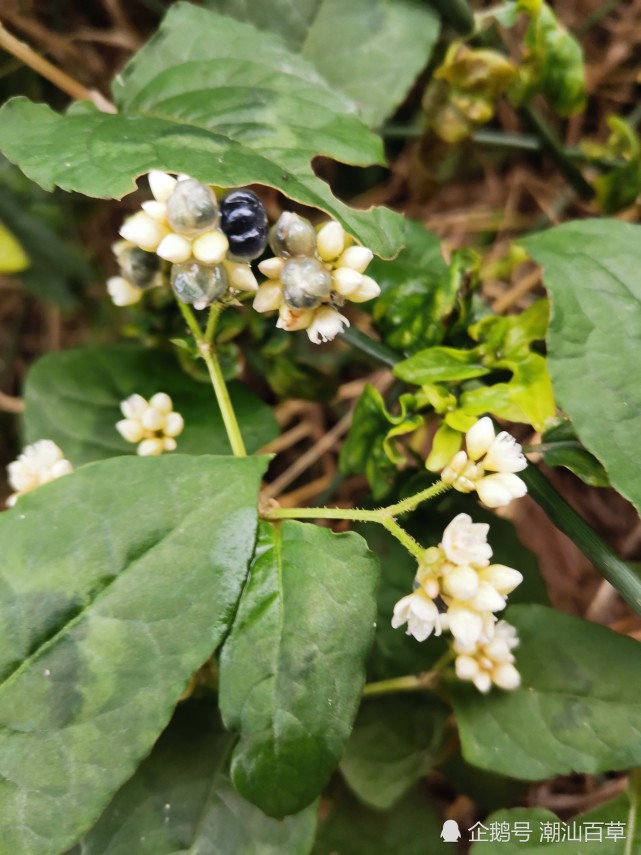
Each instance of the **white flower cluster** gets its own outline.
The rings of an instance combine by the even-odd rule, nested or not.
[[[138,444],[137,453],[142,456],[157,456],[166,451],[176,450],[176,438],[184,428],[184,418],[178,413],[173,411],[173,402],[169,395],[159,392],[148,401],[139,394],[132,395],[121,403],[120,407],[125,418],[116,423],[116,429],[127,442]]]
[[[489,524],[473,522],[469,515],[459,513],[445,529],[440,545],[426,550],[416,576],[416,590],[399,601],[394,608],[392,626],[396,629],[407,622],[407,633],[422,642],[432,634],[439,635],[448,629],[453,637],[457,675],[462,679],[472,680],[480,691],[488,691],[492,683],[506,689],[517,688],[520,680],[511,651],[517,644],[515,632],[503,621],[497,623],[496,613],[506,608],[507,597],[523,580],[522,574],[517,570],[501,564],[490,564],[492,550],[487,541]],[[445,608],[440,611],[437,602]]]
[[[15,491],[7,501],[7,506],[13,506],[21,494],[30,492],[42,485],[72,472],[73,468],[70,462],[66,460],[62,451],[53,441],[44,439],[25,447],[19,457],[7,467],[9,484]]]
[[[271,230],[269,243],[276,256],[261,262],[258,267],[268,280],[259,286],[253,305],[258,312],[279,311],[277,327],[289,331],[306,330],[311,341],[316,344],[333,340],[350,322],[336,309],[343,306],[346,300],[364,302],[380,295],[380,286],[364,272],[373,257],[371,250],[356,244],[339,223],[334,221],[324,224],[316,233],[310,222],[294,213],[284,212]]]
[[[489,417],[483,417],[475,423],[465,436],[466,449],[456,453],[441,472],[441,481],[459,491],[465,493],[476,491],[482,503],[488,507],[495,508],[509,504],[512,499],[524,496],[527,491],[526,483],[514,473],[526,469],[527,461],[522,452],[522,448],[511,435],[503,431],[496,435],[492,421]]]
[[[172,265],[172,285],[178,297],[196,308],[203,308],[222,296],[229,287],[236,291],[256,291],[258,286],[249,263],[228,258],[229,240],[219,227],[220,217],[218,202],[213,189],[186,175],[175,177],[160,171],[153,171],[147,176],[153,199],[142,203],[142,210],[126,219],[120,230],[124,242],[117,242],[113,248],[121,268],[121,275],[110,279],[106,285],[114,303],[119,306],[130,305],[140,300],[142,291],[163,280],[157,277],[163,259]],[[133,262],[129,264],[131,247],[138,251]]]

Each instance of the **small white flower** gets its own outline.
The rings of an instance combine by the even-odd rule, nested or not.
[[[295,331],[305,329],[310,326],[314,318],[314,311],[306,309],[295,310],[282,303],[279,310],[279,317],[276,327],[288,331]]]
[[[466,647],[476,644],[482,635],[483,627],[483,621],[482,616],[475,611],[464,606],[458,605],[449,607],[448,612],[447,611],[450,631],[456,640],[458,640]]]
[[[523,575],[516,569],[500,564],[492,564],[479,571],[479,575],[481,579],[487,582],[495,588],[498,593],[504,596],[509,595],[523,580]]]
[[[527,465],[527,461],[522,452],[522,448],[511,435],[504,431],[496,435],[490,417],[484,417],[476,422],[466,433],[466,449],[456,453],[442,471],[441,478],[444,483],[461,492],[470,492],[476,490],[482,503],[491,508],[507,505],[512,499],[524,496],[527,492],[526,483],[514,473],[524,469]]]
[[[332,281],[334,290],[342,296],[349,298],[351,294],[357,291],[363,283],[363,275],[359,272],[347,267],[335,269],[332,275]]]
[[[307,333],[310,340],[315,344],[332,341],[337,335],[342,333],[345,327],[351,326],[348,319],[335,310],[329,307],[320,307],[314,314],[313,320],[307,328]]]
[[[269,280],[259,286],[253,302],[253,308],[260,313],[278,310],[283,302],[282,284]]]
[[[352,302],[359,303],[368,301],[379,296],[381,292],[381,288],[375,280],[368,276],[363,274],[361,278],[361,283],[359,287],[349,295],[349,300]]]
[[[258,264],[258,268],[268,279],[279,280],[283,268],[285,263],[285,259],[277,256],[263,260]]]
[[[216,229],[204,233],[195,238],[192,243],[192,252],[195,259],[205,264],[219,264],[225,257],[229,247],[229,243],[227,238],[222,231]]]
[[[144,212],[145,211],[141,211],[126,219],[120,230],[120,235],[126,240],[139,247],[144,250],[152,252],[156,251],[163,238],[168,234],[168,229]]]
[[[181,235],[174,233],[169,233],[161,241],[156,250],[159,257],[174,264],[180,264],[189,260],[192,255],[192,245],[189,239]]]
[[[317,236],[317,250],[320,257],[324,262],[331,262],[336,260],[343,252],[345,245],[345,240],[346,236],[343,228],[337,221],[330,221],[322,226],[319,230]]]
[[[152,170],[148,175],[148,180],[151,192],[157,202],[166,203],[173,192],[177,183],[177,179],[164,172],[156,170]]]
[[[42,485],[72,472],[73,468],[70,462],[64,458],[64,453],[52,440],[41,440],[26,447],[16,460],[7,467],[9,485],[16,491],[7,501],[7,506],[13,506],[16,502],[20,495],[31,491]]]
[[[224,261],[224,265],[231,286],[235,289],[248,292],[257,292],[258,288],[258,284],[249,264],[240,262],[236,262]]]
[[[450,562],[457,565],[472,565],[476,567],[486,567],[492,555],[492,548],[487,542],[487,537],[489,530],[489,523],[473,523],[471,518],[468,514],[460,513],[449,524],[444,531],[440,546]]]
[[[125,440],[138,445],[137,453],[142,456],[160,455],[165,451],[172,451],[176,449],[175,437],[182,433],[184,426],[183,416],[173,410],[173,402],[169,395],[159,392],[148,401],[140,395],[134,394],[121,403],[121,410],[125,418],[117,422],[115,427]]]
[[[479,691],[487,694],[493,684],[505,690],[513,690],[519,687],[521,680],[520,675],[514,664],[515,660],[512,650],[519,645],[515,628],[503,620],[495,625],[493,637],[489,639],[481,638],[475,645],[463,644],[457,639],[454,644],[454,651],[458,654],[454,665],[458,679],[472,681]]]
[[[395,630],[407,622],[407,630],[406,634],[411,635],[419,641],[424,641],[433,633],[437,636],[441,634],[442,629],[440,617],[437,607],[421,590],[401,598],[395,605],[391,624]]]
[[[106,283],[107,291],[113,302],[117,307],[122,307],[136,304],[141,300],[143,293],[143,289],[132,286],[123,276],[115,276],[109,278]]]
[[[527,488],[524,482],[517,475],[510,473],[497,473],[479,479],[476,484],[476,489],[482,503],[488,507],[493,508],[501,507],[510,503],[513,499],[523,497],[527,492]]]
[[[445,574],[442,580],[441,585],[443,592],[448,596],[460,601],[467,601],[476,595],[479,588],[479,577],[477,571],[471,567],[461,566],[455,566],[452,570]]]
[[[350,268],[362,274],[373,259],[373,252],[369,249],[365,247],[355,245],[346,249],[340,257],[337,264],[337,268]]]

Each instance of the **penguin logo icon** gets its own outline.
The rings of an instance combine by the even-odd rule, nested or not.
[[[456,821],[451,819],[445,821],[442,830],[440,837],[445,843],[456,842],[461,838],[461,833],[458,825]]]

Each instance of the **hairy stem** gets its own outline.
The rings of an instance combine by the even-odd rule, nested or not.
[[[234,456],[244,458],[247,454],[241,433],[217,356],[213,341],[219,316],[222,309],[221,304],[215,304],[211,307],[206,330],[202,331],[193,312],[189,306],[181,302],[177,301],[183,317],[196,341],[200,355],[205,362],[220,409],[227,434]]]
[[[407,675],[366,684],[363,689],[362,696],[369,697],[392,693],[427,690],[433,689],[441,678],[443,669],[450,663],[453,657],[453,652],[449,648],[434,664],[431,670],[415,675]]]

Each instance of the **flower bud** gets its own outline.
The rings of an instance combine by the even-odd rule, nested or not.
[[[190,260],[192,253],[192,249],[190,241],[180,235],[173,233],[169,233],[161,242],[157,249],[157,254],[162,258],[175,264],[180,264]]]
[[[172,411],[173,407],[173,403],[171,398],[167,393],[159,392],[154,394],[149,401],[149,406],[150,406],[162,414],[166,415]]]
[[[225,235],[220,230],[212,230],[204,233],[195,239],[192,244],[192,253],[195,259],[205,264],[218,264],[225,258],[229,244]]]
[[[167,233],[165,228],[143,211],[140,211],[127,219],[123,224],[119,233],[126,240],[146,251],[154,252]]]
[[[162,438],[150,438],[149,439],[145,439],[137,446],[137,454],[140,456],[158,456],[162,454],[164,450],[164,443]]]
[[[142,425],[146,430],[153,431],[159,431],[163,429],[165,422],[165,415],[157,410],[153,407],[149,406],[142,415],[141,421]]]
[[[347,267],[339,267],[333,271],[332,277],[335,290],[341,295],[349,298],[352,293],[358,290],[363,281],[363,275],[360,273]]]
[[[480,577],[491,585],[500,595],[507,596],[523,581],[523,575],[517,570],[505,565],[497,564],[493,564],[480,571]]]
[[[158,170],[152,170],[148,175],[148,181],[152,194],[157,202],[166,203],[176,187],[176,178]]]
[[[138,443],[143,438],[144,434],[143,426],[140,421],[132,419],[124,419],[117,422],[115,426],[117,430],[126,441],[133,443]]]
[[[466,655],[458,655],[455,661],[455,669],[457,677],[462,680],[472,680],[479,674],[479,664],[472,656]]]
[[[109,295],[116,306],[121,307],[133,305],[140,301],[143,293],[141,289],[133,287],[130,282],[123,277],[118,276],[108,278],[106,285]]]
[[[225,266],[230,284],[230,286],[236,289],[249,292],[256,292],[258,289],[258,284],[256,279],[249,264],[240,262],[239,263],[226,261]]]
[[[256,293],[253,303],[253,308],[259,312],[266,312],[279,309],[283,301],[282,285],[278,282],[268,281],[260,285]]]
[[[521,683],[521,677],[518,671],[512,663],[501,663],[492,671],[492,681],[500,688],[507,690],[513,690],[519,687]]]
[[[479,579],[476,571],[470,567],[462,566],[454,568],[443,577],[441,584],[443,591],[449,596],[455,599],[464,601],[474,597],[478,590],[479,586]]]
[[[258,268],[261,273],[270,279],[276,280],[280,279],[280,275],[285,262],[286,261],[278,256],[272,257],[262,261],[258,264]]]
[[[381,292],[381,288],[375,280],[366,275],[362,275],[361,279],[361,283],[359,287],[349,295],[350,301],[357,303],[366,302],[379,296]]]
[[[330,262],[335,260],[343,252],[345,244],[345,233],[341,224],[335,221],[330,221],[322,226],[318,232],[316,237],[317,245],[317,251],[321,259],[325,262]]]
[[[353,269],[358,272],[363,273],[373,258],[373,252],[369,249],[365,247],[354,245],[345,250],[338,261],[338,267],[345,267]]]

